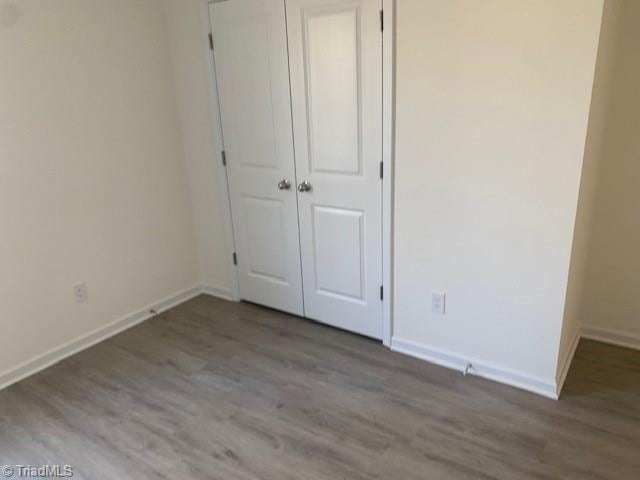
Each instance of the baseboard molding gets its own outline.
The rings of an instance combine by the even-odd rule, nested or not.
[[[640,350],[640,336],[620,331],[587,326],[583,326],[580,332],[574,336],[570,350],[562,361],[561,373],[557,382],[553,382],[475,359],[431,347],[427,345],[392,336],[391,343],[392,350],[461,372],[471,363],[473,367],[468,373],[554,399],[558,399],[573,360],[580,338],[590,339],[628,348]],[[152,317],[150,310],[161,313],[204,293],[208,295],[227,300],[232,300],[232,294],[229,288],[206,284],[191,287],[159,300],[113,322],[27,361],[0,374],[0,390],[53,365],[66,358],[105,340]]]
[[[608,329],[597,327],[583,325],[581,334],[582,338],[593,340],[628,348],[640,350],[640,335],[613,329]]]
[[[58,347],[54,348],[0,374],[0,390],[1,390],[57,363],[64,359],[103,341],[152,317],[151,310],[161,313],[189,300],[203,293],[203,287],[198,285],[181,291],[159,300],[93,331],[79,337]]]
[[[204,284],[202,287],[202,293],[215,297],[230,301],[233,301],[232,293],[230,288],[209,284]]]
[[[571,345],[569,350],[562,361],[560,372],[557,382],[557,397],[559,398],[575,355],[578,346],[581,338],[581,332],[579,329],[575,334]]]
[[[558,399],[558,391],[556,382],[550,381],[481,361],[438,349],[422,344],[402,339],[394,336],[391,343],[392,350],[448,368],[463,372],[470,362],[473,366],[468,373],[521,389],[556,400]]]

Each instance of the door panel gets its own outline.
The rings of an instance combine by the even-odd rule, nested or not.
[[[286,268],[288,252],[284,251],[282,239],[286,234],[284,218],[286,209],[284,202],[267,198],[259,198],[251,196],[243,197],[247,232],[247,254],[248,274],[253,277],[261,277],[265,279],[286,282]]]
[[[287,50],[285,13],[283,0],[233,0],[210,4],[216,70],[235,239],[237,252],[240,292],[243,299],[300,315],[304,315],[303,306],[293,143]],[[291,182],[292,188],[280,190],[277,183],[286,178]]]
[[[379,168],[382,157],[382,39],[379,20],[380,2],[376,0],[286,0],[296,167],[299,182],[309,181],[312,189],[298,194],[305,311],[307,317],[376,338],[382,337],[382,308],[379,291],[382,278],[381,218],[382,190]]]
[[[359,142],[360,138],[360,126],[358,98],[358,43],[357,28],[358,20],[356,7],[345,8],[341,8],[324,11],[303,10],[303,16],[305,65],[308,77],[307,81],[308,137],[310,170],[319,172],[360,174]]]
[[[312,236],[314,243],[314,266],[316,270],[316,277],[315,281],[317,293],[349,301],[364,301],[365,272],[364,243],[364,212],[341,209],[313,206],[313,231]]]

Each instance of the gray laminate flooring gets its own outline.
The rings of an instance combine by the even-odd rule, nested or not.
[[[253,305],[237,304],[202,296],[79,354],[0,393],[0,464],[67,464],[74,467],[75,478],[126,479],[386,479],[390,480],[509,479],[640,479],[640,353],[584,340],[580,345],[561,400],[557,402],[474,377],[469,377],[389,351],[373,341]]]

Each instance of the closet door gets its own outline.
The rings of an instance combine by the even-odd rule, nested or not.
[[[380,163],[382,159],[382,36],[380,25],[380,0],[286,0],[296,164],[300,192],[298,196],[305,309],[306,317],[379,339],[382,335],[382,312],[380,294],[382,275],[382,182],[380,176]]]
[[[216,73],[218,86],[238,266],[240,292],[243,299],[299,315],[304,315],[303,307],[294,157],[292,130],[284,0],[233,0],[210,3]]]

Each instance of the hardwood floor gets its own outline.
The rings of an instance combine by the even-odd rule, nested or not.
[[[202,296],[75,356],[0,393],[0,464],[73,465],[76,478],[117,479],[339,479],[437,480],[462,479],[640,479],[640,353],[587,341],[581,342],[561,400],[557,402],[474,377],[468,377],[390,351],[370,340],[252,305],[236,304]]]

